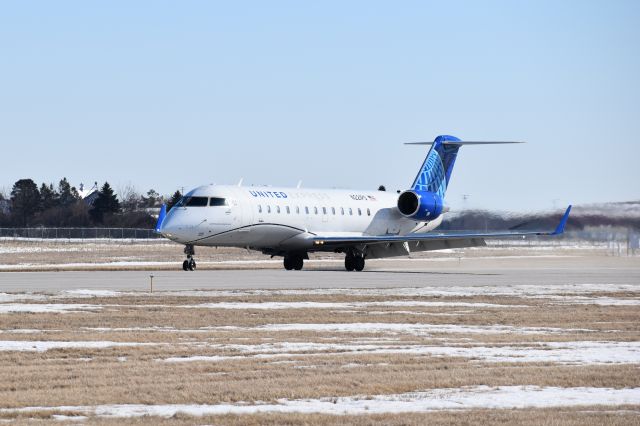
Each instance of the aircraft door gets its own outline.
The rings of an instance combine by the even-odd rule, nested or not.
[[[233,224],[237,227],[246,227],[249,225],[253,224],[254,216],[252,201],[247,195],[245,191],[239,188],[238,187],[235,191],[232,207],[232,214],[234,218]]]
[[[237,227],[241,226],[242,218],[242,210],[240,204],[236,198],[229,200],[229,205],[226,211],[225,210],[225,215],[229,216],[231,222],[233,227]]]

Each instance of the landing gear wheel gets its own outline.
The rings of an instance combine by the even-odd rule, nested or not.
[[[183,262],[182,266],[184,271],[192,271],[196,269],[196,263],[194,258],[193,257],[195,254],[194,246],[190,244],[186,245],[185,244],[184,252],[186,255],[187,259],[183,261]]]
[[[353,256],[347,255],[345,258],[345,269],[348,271],[354,271],[355,267],[355,259]]]
[[[293,262],[293,269],[298,270],[302,270],[304,263],[304,258],[301,256],[295,256]]]
[[[289,271],[293,269],[293,262],[291,257],[287,256],[285,256],[283,261],[284,265],[284,268]]]
[[[354,266],[355,270],[359,272],[363,270],[365,266],[365,261],[364,257],[355,257],[354,260]]]

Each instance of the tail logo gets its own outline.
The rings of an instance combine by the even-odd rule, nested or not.
[[[419,191],[429,191],[437,194],[442,198],[444,198],[447,185],[445,176],[445,172],[442,160],[437,149],[431,149],[427,157],[423,167],[414,184],[412,189]]]

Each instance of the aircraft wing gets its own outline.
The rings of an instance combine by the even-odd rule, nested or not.
[[[319,246],[333,246],[366,245],[390,243],[417,242],[425,242],[467,240],[512,237],[535,235],[558,235],[563,233],[571,208],[569,205],[555,230],[509,231],[504,231],[477,233],[460,231],[444,232],[433,232],[402,235],[352,236],[341,237],[337,236],[324,237],[319,235],[313,238],[314,245]]]

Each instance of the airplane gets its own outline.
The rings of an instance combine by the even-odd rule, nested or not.
[[[397,193],[384,191],[328,189],[284,188],[266,186],[218,185],[204,185],[190,191],[168,212],[163,204],[156,226],[156,232],[173,241],[185,245],[184,252],[187,257],[182,266],[184,271],[196,269],[195,246],[237,247],[260,251],[266,255],[283,257],[283,265],[286,270],[301,270],[310,253],[317,252],[345,253],[344,267],[348,271],[362,271],[366,265],[364,260],[409,255],[414,252],[456,248],[486,246],[485,239],[537,235],[555,236],[563,233],[571,208],[570,204],[554,230],[478,232],[434,232],[449,209],[445,203],[445,197],[459,149],[465,145],[517,143],[522,142],[464,141],[449,135],[440,135],[432,142],[414,142],[410,144],[431,146],[410,189]]]

